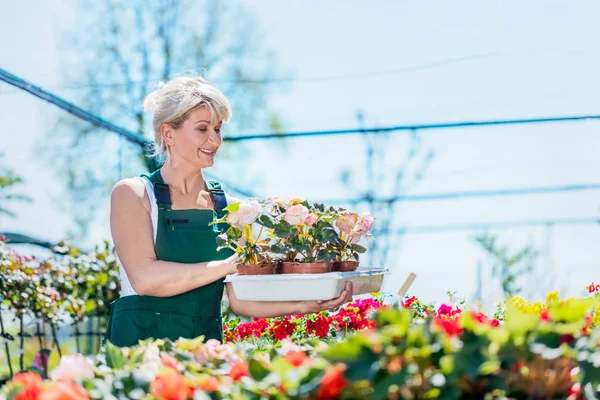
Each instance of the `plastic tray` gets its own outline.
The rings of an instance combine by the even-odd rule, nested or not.
[[[336,272],[317,274],[285,274],[263,275],[241,275],[237,274],[228,276],[224,282],[231,282],[237,299],[244,301],[291,301],[314,300],[326,300],[337,298],[343,290],[347,282],[353,282],[353,294],[357,295],[380,291],[384,275],[389,273],[389,270],[381,268],[371,268],[359,267],[356,271],[348,272]]]

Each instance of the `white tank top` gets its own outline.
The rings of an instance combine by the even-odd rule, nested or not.
[[[150,214],[152,223],[154,243],[156,243],[158,216],[158,209],[156,199],[152,182],[145,177],[142,177],[148,197],[150,201],[151,210]],[[120,276],[121,286],[120,295],[121,297],[133,295],[137,295],[137,294],[131,285],[125,270],[121,264],[120,267]],[[225,194],[227,204],[231,204],[239,201],[239,200],[227,194]]]

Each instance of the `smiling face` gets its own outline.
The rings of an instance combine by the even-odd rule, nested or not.
[[[161,131],[162,136],[169,149],[169,156],[175,161],[183,161],[200,169],[210,167],[214,164],[214,158],[220,147],[222,142],[221,133],[222,121],[213,121],[210,110],[206,107],[201,107],[192,111],[184,122],[176,130],[167,124],[163,124]]]

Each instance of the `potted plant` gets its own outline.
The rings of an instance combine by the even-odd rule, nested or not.
[[[269,219],[264,210],[264,206],[258,199],[248,199],[228,205],[225,209],[228,213],[221,219],[215,220],[213,224],[225,223],[229,225],[228,229],[217,237],[218,250],[230,249],[239,255],[240,263],[237,267],[239,275],[258,275],[275,273],[278,255],[269,251],[269,240],[265,226],[260,222]],[[259,233],[254,236],[253,227],[259,225]]]
[[[338,236],[332,224],[334,220],[333,215],[321,205],[310,206],[306,200],[298,198],[287,199],[277,198],[272,200],[271,209],[273,217],[270,228],[275,241],[270,250],[282,256],[282,273],[322,273],[331,271],[332,263],[335,259],[334,248],[332,244],[339,240]]]
[[[363,237],[372,238],[371,231],[375,219],[367,212],[359,214],[341,208],[335,212],[335,225],[340,240],[333,244],[336,258],[333,264],[333,270],[343,272],[356,270],[359,265],[359,255],[368,251],[365,247],[358,244]]]

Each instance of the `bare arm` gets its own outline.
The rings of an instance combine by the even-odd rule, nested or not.
[[[211,283],[226,276],[237,272],[235,263],[236,259],[235,255],[225,260],[189,264],[163,261],[157,260],[154,249],[153,230],[150,214],[149,200],[143,182],[137,179],[126,179],[117,183],[113,189],[111,196],[110,227],[115,249],[133,288],[140,295],[163,297],[173,296]]]
[[[318,312],[324,310],[334,309],[343,304],[352,300],[352,283],[349,282],[338,298],[325,301],[300,301],[278,302],[246,301],[241,301],[236,298],[231,283],[227,283],[227,294],[232,310],[237,314],[251,317],[262,318],[268,318],[284,316],[296,314],[305,314]]]

